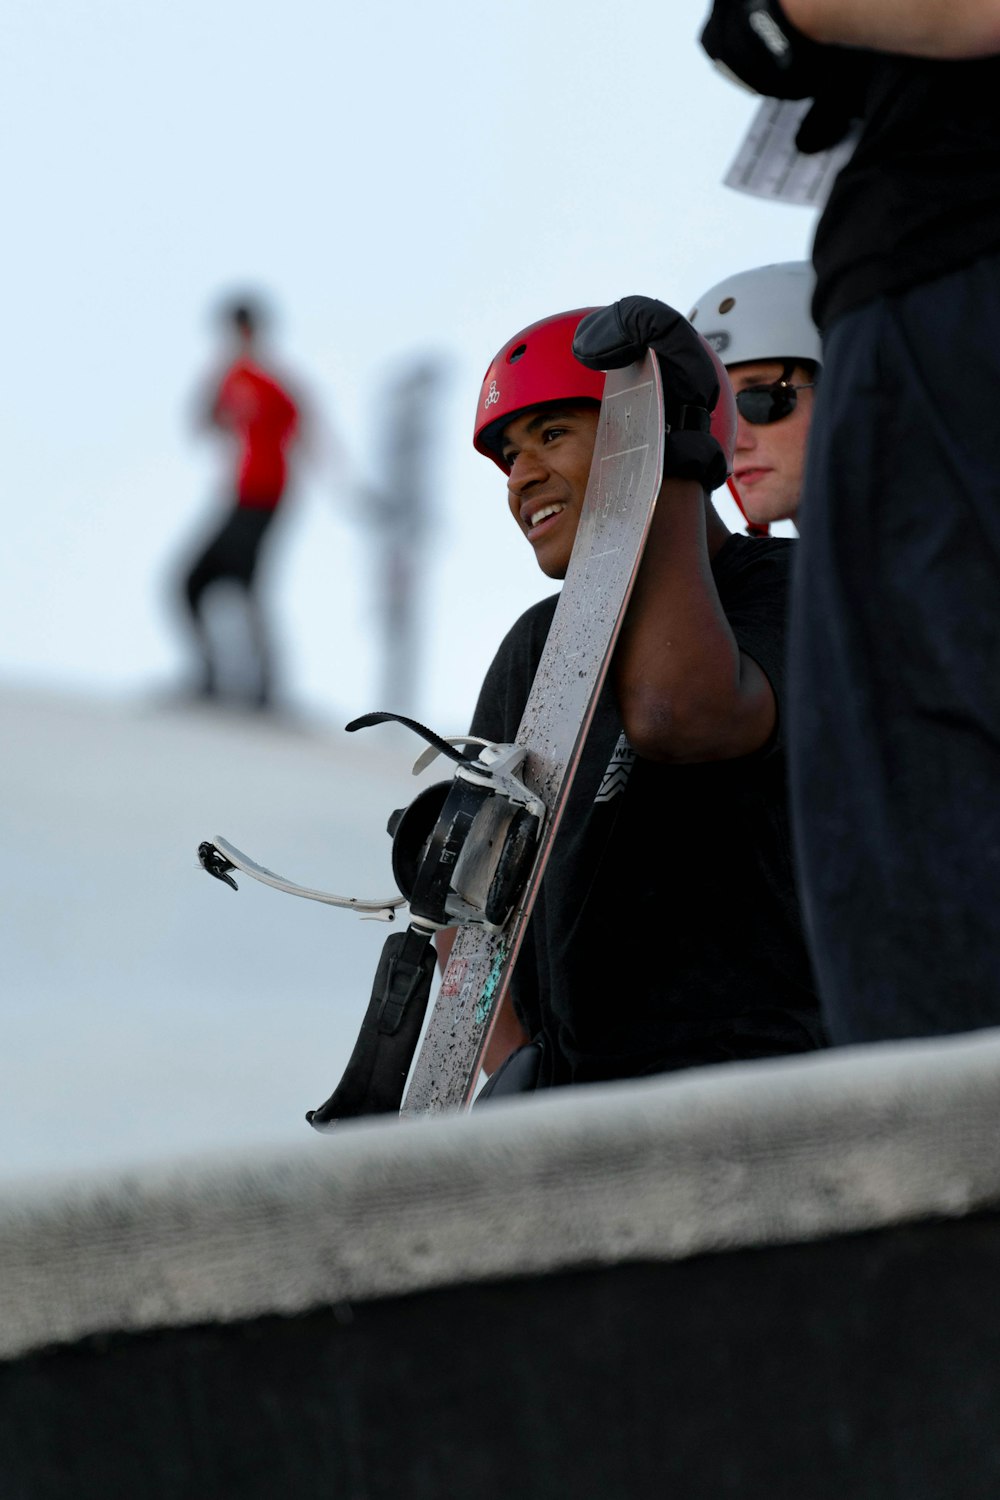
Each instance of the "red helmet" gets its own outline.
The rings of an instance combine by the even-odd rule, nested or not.
[[[596,308],[585,307],[554,315],[532,324],[510,339],[493,359],[484,377],[477,407],[474,445],[478,451],[492,458],[506,474],[510,469],[501,457],[499,442],[505,427],[520,412],[545,403],[588,399],[601,402],[605,381],[605,372],[590,370],[572,355],[572,341],[580,321]],[[724,364],[710,344],[702,340],[715,368],[721,395],[711,418],[711,431],[722,447],[731,470],[736,438],[736,403]]]
[[[484,378],[477,408],[474,445],[478,451],[492,458],[506,474],[510,471],[499,453],[499,440],[508,422],[521,411],[550,402],[590,399],[600,403],[606,382],[604,372],[590,370],[572,355],[572,341],[578,324],[594,308],[582,308],[547,317],[527,327],[507,342],[493,359]]]
[[[734,391],[726,368],[715,348],[702,337],[702,342],[711,357],[719,384],[720,394],[710,420],[710,431],[719,443],[726,458],[727,474],[732,472],[737,433],[737,409]]]

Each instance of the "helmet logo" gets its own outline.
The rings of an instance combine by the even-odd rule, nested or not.
[[[489,390],[484,402],[484,409],[488,409],[491,405],[499,403],[500,399],[500,393],[495,380],[491,380]]]
[[[713,348],[716,353],[721,355],[729,346],[731,342],[731,337],[728,331],[722,330],[706,333],[703,336],[708,344]]]

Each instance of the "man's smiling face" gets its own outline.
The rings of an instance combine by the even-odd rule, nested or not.
[[[514,417],[504,430],[501,448],[502,459],[509,470],[508,501],[513,516],[534,549],[539,566],[550,579],[565,578],[581,514],[594,451],[600,405],[591,401],[575,401],[534,407]]]

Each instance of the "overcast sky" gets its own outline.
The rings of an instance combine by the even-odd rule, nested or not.
[[[500,473],[470,448],[471,422],[480,378],[495,349],[520,327],[550,312],[643,291],[687,310],[705,288],[732,270],[808,254],[814,213],[736,195],[721,182],[756,107],[753,99],[714,73],[696,45],[706,6],[655,0],[518,0],[473,7],[455,0],[372,0],[355,7],[299,0],[276,7],[251,0],[48,0],[6,0],[0,57],[6,269],[3,332],[5,522],[0,581],[0,678],[120,695],[146,694],[179,680],[185,661],[167,589],[220,498],[223,470],[217,446],[191,429],[191,399],[216,353],[209,309],[232,286],[266,290],[280,314],[274,345],[349,458],[304,474],[275,561],[273,584],[293,697],[337,721],[381,705],[367,533],[357,524],[363,486],[378,480],[381,394],[394,370],[427,353],[444,361],[449,375],[435,433],[436,544],[426,563],[428,614],[419,710],[443,733],[465,728],[481,674],[509,623],[549,588],[507,514]]]

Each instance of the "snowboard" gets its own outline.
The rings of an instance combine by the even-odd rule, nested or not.
[[[436,1114],[469,1106],[478,1088],[483,1059],[555,839],[636,576],[661,484],[665,433],[661,377],[655,356],[648,352],[642,361],[607,374],[591,470],[569,567],[514,743],[527,751],[521,773],[525,785],[544,803],[546,813],[532,870],[522,894],[501,930],[473,924],[460,926],[408,1081],[401,1112],[405,1116]]]

